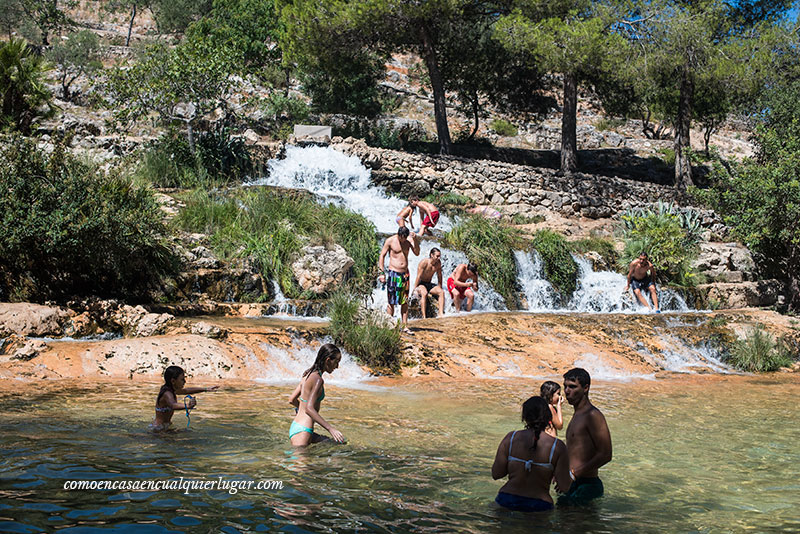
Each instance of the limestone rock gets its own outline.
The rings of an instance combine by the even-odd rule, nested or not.
[[[344,248],[337,244],[330,246],[307,246],[302,249],[298,258],[292,263],[291,268],[300,287],[304,290],[319,294],[330,292],[340,285],[349,269],[353,266],[354,260],[348,256]]]
[[[0,303],[0,337],[5,337],[11,334],[16,334],[24,336],[46,337],[60,337],[64,335],[64,331],[75,313],[65,308],[27,303]]]
[[[709,242],[700,244],[700,253],[693,264],[696,270],[707,277],[711,282],[739,282],[755,280],[755,263],[748,249],[737,243],[721,243]]]
[[[190,330],[191,334],[199,335],[213,339],[224,339],[228,336],[229,331],[218,326],[204,321],[200,321],[191,325]]]
[[[741,283],[730,283],[720,282],[696,286],[698,290],[705,293],[707,301],[718,303],[721,308],[728,309],[738,308],[771,306],[777,303],[783,289],[783,284],[777,280],[761,280]]]

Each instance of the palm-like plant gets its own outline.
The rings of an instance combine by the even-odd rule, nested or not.
[[[55,109],[51,101],[52,95],[44,83],[45,74],[52,69],[50,65],[30,47],[24,39],[12,38],[0,48],[0,96],[2,100],[2,114],[0,118],[0,125],[4,128],[15,129],[27,135],[31,133],[31,127],[36,119],[50,115]]]

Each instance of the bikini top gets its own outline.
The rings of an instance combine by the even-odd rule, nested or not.
[[[158,405],[155,409],[156,412],[165,413],[166,413],[174,411],[173,408],[169,407],[158,407]]]
[[[511,454],[512,447],[513,443],[513,439],[517,431],[514,431],[511,438],[509,446],[508,461],[518,461],[524,463],[526,471],[530,472],[532,466],[542,467],[547,469],[554,470],[554,466],[552,464],[552,460],[555,448],[558,440],[554,438],[553,444],[551,448],[549,458],[547,463],[541,463],[533,462],[533,460],[525,460],[514,457]]]
[[[317,398],[317,402],[321,402],[325,397],[325,393],[324,386],[323,384],[319,397]],[[301,397],[298,397],[301,402],[309,402]],[[320,374],[320,378],[322,377],[322,373],[318,373]]]

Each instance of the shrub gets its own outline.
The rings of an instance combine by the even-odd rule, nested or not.
[[[757,325],[750,330],[745,339],[734,342],[727,357],[728,363],[741,370],[751,372],[768,372],[775,371],[781,367],[786,367],[792,364],[792,359],[790,351],[784,342],[780,340],[774,340],[771,335],[764,330],[762,325]]]
[[[0,153],[0,210],[3,220],[0,230],[0,270],[6,297],[18,300],[38,300],[88,296],[119,297],[143,296],[150,283],[161,274],[172,271],[176,263],[164,241],[166,232],[159,207],[149,189],[134,187],[129,179],[116,175],[109,176],[65,153],[63,145],[58,145],[52,155],[47,155],[31,141],[13,138]]]
[[[517,270],[513,250],[522,246],[522,239],[519,231],[507,225],[478,216],[469,216],[460,219],[454,227],[444,235],[443,245],[462,251],[472,263],[479,267],[479,276],[484,277],[503,298],[510,309],[517,306],[517,291],[516,284]]]
[[[570,243],[573,252],[582,254],[591,251],[599,253],[607,265],[612,266],[616,266],[619,255],[615,249],[613,241],[597,237],[590,237],[575,241]]]
[[[0,47],[0,94],[2,94],[2,114],[0,114],[0,127],[17,130],[26,135],[30,134],[34,122],[40,118],[50,116],[56,109],[51,103],[52,95],[45,85],[45,75],[51,70],[51,66],[22,39],[12,38]]]
[[[577,286],[578,267],[570,253],[570,247],[563,235],[549,230],[540,230],[535,234],[530,246],[538,252],[542,259],[546,279],[552,284],[559,293],[562,302],[568,300],[574,292]]]
[[[595,124],[595,128],[599,131],[615,130],[625,125],[627,120],[616,118],[602,118]]]
[[[446,192],[442,191],[434,191],[426,196],[424,200],[429,202],[441,208],[445,208],[448,206],[456,206],[461,207],[469,204],[473,201],[468,197],[455,192],[450,191]]]
[[[643,251],[647,253],[656,270],[656,274],[660,279],[680,286],[691,287],[700,282],[690,263],[697,256],[697,241],[682,227],[679,216],[669,213],[657,213],[650,211],[642,215],[623,214],[623,237],[625,241],[625,248],[620,259],[621,268],[625,268]]]
[[[660,158],[667,167],[673,167],[675,164],[675,153],[674,149],[665,147],[657,150],[657,151],[661,156]]]
[[[508,121],[504,119],[496,119],[491,124],[491,129],[499,135],[509,137],[513,137],[518,134],[518,130],[516,126]]]
[[[310,113],[309,106],[301,99],[297,97],[284,95],[282,92],[274,91],[263,102],[263,109],[267,123],[269,128],[278,139],[286,140],[292,132],[293,125],[297,123],[304,123],[308,118]]]
[[[294,281],[290,265],[293,256],[309,241],[321,243],[335,242],[341,245],[354,260],[352,283],[354,290],[363,293],[371,291],[372,276],[379,252],[374,225],[361,216],[336,206],[320,206],[307,196],[281,194],[271,189],[256,188],[225,195],[196,190],[184,195],[185,207],[175,220],[183,229],[211,234],[211,246],[224,257],[256,257],[265,278],[275,279],[288,297],[298,297],[300,292]]]
[[[515,213],[511,218],[511,224],[518,225],[535,224],[545,221],[545,216],[541,215],[528,216],[521,213]]]
[[[398,355],[400,351],[400,324],[393,328],[381,325],[379,319],[368,309],[364,314],[360,314],[360,302],[354,295],[343,292],[337,292],[330,299],[328,303],[329,309],[331,334],[336,341],[358,358],[360,362],[375,370],[396,372],[399,367]]]

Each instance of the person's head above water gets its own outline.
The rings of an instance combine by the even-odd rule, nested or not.
[[[551,381],[546,381],[541,385],[540,390],[540,396],[550,405],[553,401],[553,396],[560,391],[561,387],[558,383]]]
[[[404,226],[402,226],[398,228],[397,235],[401,238],[406,238],[409,236],[410,232],[408,228]]]
[[[588,394],[591,383],[591,379],[589,373],[585,370],[581,368],[572,368],[563,375],[564,381],[564,395],[570,405],[575,406],[579,404]]]
[[[181,367],[172,365],[166,368],[163,375],[164,377],[164,383],[161,388],[157,398],[157,402],[165,391],[169,390],[174,394],[177,389],[181,389],[185,384],[185,372]]]
[[[548,403],[541,396],[534,396],[525,401],[522,406],[522,414],[521,419],[527,429],[534,431],[534,444],[532,449],[535,449],[540,433],[545,430],[551,422],[552,416]]]
[[[329,343],[320,347],[313,365],[303,373],[304,377],[313,372],[319,372],[321,375],[324,371],[330,373],[337,368],[341,358],[341,351],[333,344]]]

